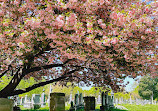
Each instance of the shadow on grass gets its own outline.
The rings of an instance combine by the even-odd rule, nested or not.
[[[48,109],[44,109],[40,110],[39,109],[35,110],[31,109],[33,110],[29,109],[27,110],[20,110],[23,111],[50,111]],[[107,111],[129,111],[127,110],[115,109],[110,109]],[[84,109],[78,109],[80,110],[76,110],[79,111],[84,111]],[[100,111],[100,109],[96,109],[95,111]],[[70,110],[66,110],[64,111],[68,111]]]

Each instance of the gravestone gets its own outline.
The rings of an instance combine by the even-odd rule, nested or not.
[[[101,99],[102,103],[101,101],[102,106],[101,104],[100,109],[102,111],[106,111],[107,110],[109,106],[108,105],[108,92],[104,92],[106,93],[102,92]]]
[[[46,96],[44,92],[41,94],[41,107],[45,107],[46,103],[46,99],[45,96]]]
[[[18,95],[17,100],[17,105],[20,105],[20,101],[21,103],[20,98]]]
[[[103,91],[101,94],[101,104],[100,109],[101,111],[105,111],[106,108],[105,103],[105,95]]]
[[[69,111],[75,111],[75,108],[73,104],[73,101],[71,101],[71,105]]]
[[[130,101],[129,99],[130,103],[131,104],[132,104],[132,100],[131,93],[130,94]]]
[[[95,111],[95,97],[89,96],[83,98],[84,100],[84,104],[85,102],[84,107],[84,111]]]
[[[40,94],[33,94],[32,97],[32,107],[35,109],[39,109],[40,107]]]
[[[101,96],[99,95],[97,99],[97,104],[101,104]]]
[[[78,109],[79,107],[79,95],[77,94],[75,94],[75,109]]]
[[[118,102],[118,98],[115,98],[115,103],[117,106]]]
[[[47,101],[49,107],[50,104],[50,95],[52,92],[52,87],[50,83],[49,91],[48,100]]]
[[[69,103],[71,104],[72,98],[72,94],[71,92],[69,99]]]
[[[14,95],[16,96],[13,96],[14,104],[14,106],[17,106],[18,104],[18,95]]]
[[[111,106],[109,106],[113,108],[114,106],[114,93],[112,91],[111,96]]]
[[[24,97],[21,97],[20,101],[20,105],[24,105]]]
[[[51,93],[50,96],[50,110],[48,111],[65,111],[65,94],[63,93]]]
[[[84,105],[83,104],[83,97],[81,92],[79,95],[79,105],[81,109]]]
[[[28,97],[29,96],[25,95],[24,100],[24,107],[27,108],[29,107],[28,101]]]
[[[10,99],[4,98],[0,98],[0,111],[13,111],[13,106],[14,102],[13,104],[14,101]]]
[[[108,96],[108,107],[110,108],[112,104],[112,101],[111,96]]]

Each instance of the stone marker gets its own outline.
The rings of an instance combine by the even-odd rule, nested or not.
[[[95,111],[95,97],[89,96],[83,98],[85,103],[84,106],[84,111]]]
[[[13,111],[13,106],[14,102],[13,104],[14,101],[10,99],[4,98],[0,98],[0,111]]]
[[[18,95],[17,100],[17,105],[20,105],[20,97]]]
[[[52,92],[52,87],[50,83],[49,92],[48,98],[47,102],[49,107],[51,106],[49,106],[50,104],[50,95]]]
[[[71,104],[72,98],[72,94],[71,92],[69,99],[69,103]]]
[[[71,101],[71,105],[69,111],[75,111],[74,104],[73,106],[73,101]]]
[[[41,107],[45,107],[46,103],[46,99],[45,96],[46,96],[44,92],[41,94]]]
[[[83,97],[81,92],[79,95],[79,105],[82,106],[83,104]]]
[[[100,104],[101,104],[101,96],[99,95],[97,99],[97,103]]]
[[[108,108],[108,101],[107,96],[108,98],[107,93],[108,92],[103,93],[105,92],[102,92],[101,98],[101,102],[102,106],[101,104],[100,109],[102,111],[106,111]]]
[[[28,102],[28,97],[29,96],[25,95],[24,100],[24,107],[27,108],[29,107]]]
[[[32,97],[32,107],[35,109],[39,109],[40,107],[40,94],[33,94]]]
[[[20,105],[24,105],[24,97],[21,97],[20,101]]]
[[[75,94],[75,106],[78,106],[79,104],[79,98],[78,94]]]
[[[113,106],[110,107],[114,107],[114,94],[112,90],[111,97],[112,101],[111,105]]]
[[[50,110],[48,111],[65,111],[65,94],[63,93],[51,93],[50,96]]]

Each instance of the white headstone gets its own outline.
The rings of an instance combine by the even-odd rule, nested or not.
[[[45,95],[44,91],[41,95],[41,107],[45,107],[46,103]]]

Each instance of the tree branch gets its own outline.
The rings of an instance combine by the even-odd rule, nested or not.
[[[20,75],[19,77],[19,73],[20,69],[19,67],[12,79],[7,86],[0,91],[0,97],[7,97],[9,93],[10,94],[13,90],[14,92],[14,90],[21,80],[22,79]]]
[[[72,77],[72,73],[73,73],[80,70],[80,68],[76,68],[78,69],[73,69],[75,70],[70,71],[67,73],[66,73],[60,77],[52,80],[50,80],[43,82],[38,83],[31,86],[27,88],[22,90],[23,89],[17,90],[16,90],[9,95],[10,96],[16,95],[28,92],[39,87],[49,84],[55,82],[62,80],[68,77]]]
[[[24,76],[32,72],[39,71],[43,69],[49,69],[55,67],[62,67],[66,64],[72,60],[76,60],[74,59],[68,59],[62,64],[51,64],[37,67],[33,67],[33,68],[27,70],[23,75]]]
[[[4,76],[10,69],[11,65],[9,65],[7,70],[5,70],[2,74],[1,72],[0,78]]]

